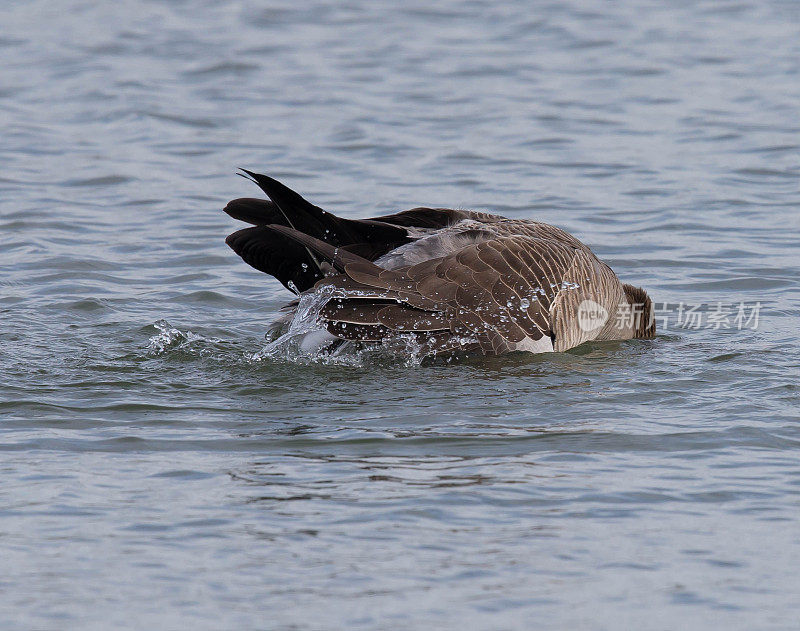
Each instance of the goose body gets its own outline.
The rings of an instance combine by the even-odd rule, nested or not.
[[[314,327],[304,333],[301,348],[333,352],[349,345],[390,341],[413,342],[416,353],[424,356],[466,351],[494,355],[515,351],[540,352],[564,351],[590,340],[620,340],[655,336],[651,302],[644,290],[622,283],[610,267],[598,259],[585,244],[560,228],[536,221],[512,219],[481,212],[440,208],[417,208],[389,215],[357,220],[340,218],[319,208],[269,176],[244,171],[269,196],[269,200],[245,198],[231,201],[224,210],[231,216],[254,225],[231,234],[225,242],[250,265],[273,276],[300,298],[287,306],[278,326],[288,327],[304,305],[314,301]]]

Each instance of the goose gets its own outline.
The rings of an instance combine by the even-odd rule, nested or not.
[[[272,276],[297,296],[274,325],[279,334],[291,327],[292,319],[301,317],[299,305],[315,302],[313,330],[304,332],[301,348],[331,353],[353,345],[394,341],[411,342],[418,356],[437,356],[461,352],[497,355],[518,351],[533,353],[562,352],[586,342],[655,337],[652,301],[643,289],[622,283],[609,266],[596,257],[588,247],[566,231],[546,223],[469,210],[421,207],[366,219],[344,219],[327,212],[269,176],[242,169],[240,175],[255,182],[269,199],[243,198],[231,200],[223,210],[231,217],[252,225],[228,235],[226,242],[248,265]]]

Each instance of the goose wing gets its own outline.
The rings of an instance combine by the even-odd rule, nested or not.
[[[577,320],[577,307],[585,300],[595,300],[610,312],[621,297],[620,283],[612,271],[587,250],[557,240],[520,235],[492,238],[467,246],[452,254],[395,270],[385,270],[368,261],[349,260],[337,266],[342,274],[321,280],[315,287],[331,292],[331,298],[321,314],[330,332],[345,339],[380,340],[391,334],[412,333],[423,344],[430,342],[433,353],[440,348],[450,350],[457,344],[479,347],[484,354],[493,355],[518,350],[540,351],[566,349],[598,336],[602,330],[583,331]]]

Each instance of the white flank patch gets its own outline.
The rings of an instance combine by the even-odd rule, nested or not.
[[[554,350],[552,340],[549,336],[544,336],[538,340],[533,340],[532,338],[528,337],[517,343],[515,350],[534,353],[540,353],[553,352]]]

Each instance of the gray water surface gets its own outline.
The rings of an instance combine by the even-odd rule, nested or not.
[[[31,2],[5,3],[0,10],[0,591],[1,629],[796,629],[800,614],[800,319],[800,4],[791,0],[668,2],[298,2]],[[244,265],[223,243],[237,224],[219,211],[230,198],[259,194],[233,172],[239,166],[270,173],[329,211],[355,218],[421,205],[465,207],[556,223],[587,243],[628,282],[645,287],[664,313],[657,340],[583,346],[569,353],[423,365],[378,360],[347,366],[258,358],[269,322],[289,295],[277,282]],[[700,329],[677,325],[679,305],[703,305]],[[738,305],[759,305],[759,321],[740,328],[733,320]],[[717,309],[731,316],[716,329],[708,313]]]

